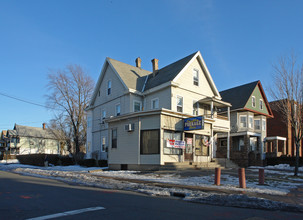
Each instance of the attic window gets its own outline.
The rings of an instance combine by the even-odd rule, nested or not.
[[[199,86],[199,71],[196,69],[194,69],[193,72],[193,84],[197,86]]]
[[[252,96],[252,107],[256,107],[256,101],[255,96]]]
[[[260,99],[260,109],[263,110],[263,101],[264,100]]]
[[[111,80],[109,80],[107,84],[107,95],[110,95],[111,93]]]

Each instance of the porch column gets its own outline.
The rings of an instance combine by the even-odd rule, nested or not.
[[[228,112],[227,110],[228,116],[228,121],[230,121],[230,107],[227,107]]]
[[[230,157],[230,133],[228,130],[227,141],[227,158],[229,161]]]
[[[283,140],[283,155],[286,155],[286,140]]]
[[[278,140],[275,140],[275,154],[277,157],[278,153]]]

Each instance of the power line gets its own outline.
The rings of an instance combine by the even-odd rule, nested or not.
[[[10,95],[0,92],[0,95],[16,100],[29,104],[34,105],[45,108],[50,109],[56,110],[60,110],[60,109],[49,107],[48,107],[44,105],[40,104],[30,101],[25,100],[17,97],[15,97],[11,95]]]

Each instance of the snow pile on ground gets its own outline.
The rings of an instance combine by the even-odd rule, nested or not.
[[[285,195],[293,188],[303,184],[303,180],[299,178],[291,179],[292,183],[288,182],[290,178],[272,178],[266,181],[266,185],[257,185],[258,181],[247,181],[247,189],[242,189],[238,188],[239,181],[236,177],[229,175],[221,175],[221,186],[217,186],[213,185],[214,181],[214,174],[202,176],[188,177],[184,178],[179,175],[171,174],[162,174],[150,173],[146,174],[138,171],[101,171],[101,168],[86,168],[78,166],[65,166],[39,167],[19,164],[14,161],[9,161],[8,165],[6,162],[0,161],[0,170],[4,170],[21,174],[53,179],[65,182],[71,184],[76,184],[103,188],[108,189],[128,190],[148,194],[154,196],[177,196],[189,201],[219,205],[243,207],[260,208],[275,210],[301,210],[300,206],[291,205],[280,202],[263,199],[240,194],[239,191],[243,192],[273,195]],[[204,192],[200,190],[192,190],[185,186],[192,186],[217,190],[223,191],[216,193],[212,192]],[[162,187],[144,183],[144,181],[162,183],[164,184]],[[234,191],[233,194],[222,193],[225,190]],[[165,184],[175,184],[175,187],[167,187]],[[280,176],[289,176],[281,174],[281,171],[277,171]],[[128,181],[130,180],[141,180],[137,181]],[[284,170],[287,170],[285,165]],[[274,176],[278,174],[271,174]],[[253,171],[255,168],[251,168]]]

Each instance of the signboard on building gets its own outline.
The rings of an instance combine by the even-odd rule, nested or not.
[[[167,139],[166,144],[167,146],[165,147],[176,148],[180,148],[184,149],[185,147],[185,141],[177,140],[171,140]]]
[[[204,128],[204,118],[203,116],[199,116],[197,117],[193,117],[184,119],[184,131],[197,130],[205,129]]]

